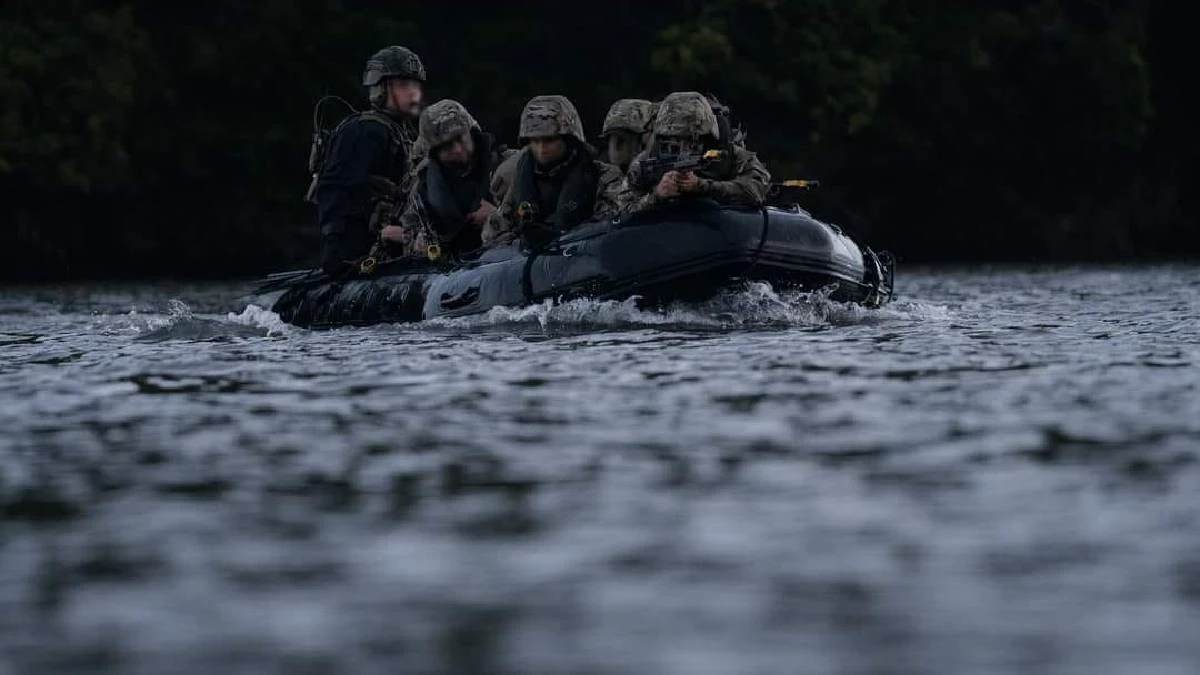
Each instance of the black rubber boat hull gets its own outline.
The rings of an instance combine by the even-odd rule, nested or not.
[[[738,280],[763,280],[778,288],[832,288],[831,299],[877,307],[891,300],[893,264],[889,255],[862,248],[835,226],[816,220],[802,210],[765,209],[751,211],[699,206],[651,214],[625,222],[592,223],[559,239],[545,252],[527,254],[510,247],[489,251],[478,261],[457,269],[439,269],[399,260],[386,264],[371,279],[331,280],[316,272],[294,277],[271,308],[287,323],[310,328],[420,321],[436,317],[479,314],[498,306],[521,306],[548,300],[577,298],[622,299],[638,295],[648,301],[699,300]]]

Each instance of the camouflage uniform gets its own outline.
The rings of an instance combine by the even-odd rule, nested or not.
[[[622,177],[615,167],[596,159],[596,151],[587,144],[580,119],[573,104],[562,95],[536,96],[527,103],[522,113],[519,132],[521,143],[536,138],[562,137],[567,142],[567,155],[552,167],[538,166],[529,147],[523,148],[513,159],[512,182],[497,212],[484,228],[483,241],[486,246],[505,244],[521,236],[529,243],[569,231],[583,222],[612,217],[616,212],[616,191]]]
[[[640,99],[620,99],[613,104],[606,115],[600,135],[601,140],[607,142],[608,137],[617,134],[624,135],[634,143],[633,156],[645,148],[649,139],[650,127],[656,107],[651,101]],[[630,158],[626,159],[624,166],[617,164],[610,154],[607,159],[623,171],[627,170]]]
[[[733,138],[722,139],[717,118],[708,100],[698,92],[674,92],[661,102],[653,123],[650,147],[633,160],[618,195],[619,211],[622,218],[665,202],[654,191],[659,178],[644,175],[640,165],[654,150],[657,143],[666,139],[702,142],[705,147],[723,150],[727,159],[716,167],[701,169],[694,172],[701,181],[696,192],[665,200],[669,202],[693,197],[708,198],[725,205],[757,207],[764,203],[771,179],[770,174],[754,153],[735,143]]]
[[[437,258],[447,255],[454,257],[476,250],[480,245],[481,226],[467,221],[467,215],[477,210],[484,201],[490,201],[488,183],[495,160],[492,136],[483,132],[474,117],[457,101],[446,99],[431,105],[422,112],[419,127],[420,141],[427,150],[427,155],[414,170],[405,206],[399,217],[402,238],[399,244],[401,255]],[[474,149],[469,170],[465,176],[445,170],[437,158],[437,148],[468,133],[474,138]]]
[[[490,182],[490,191],[494,203],[498,204],[502,203],[509,189],[513,183],[520,152],[519,150],[510,150],[494,172]]]

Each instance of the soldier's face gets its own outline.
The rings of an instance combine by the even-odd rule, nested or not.
[[[529,144],[530,150],[536,162],[540,165],[545,166],[553,164],[565,157],[567,150],[567,146],[565,140],[560,137],[555,137],[551,138],[536,138],[530,139]]]
[[[475,147],[472,135],[468,132],[460,135],[456,138],[438,147],[436,154],[438,161],[443,165],[463,172],[470,167]]]
[[[636,154],[642,150],[640,136],[626,131],[619,130],[609,134],[607,151],[609,163],[624,168],[629,165]]]
[[[423,88],[421,82],[415,80],[401,79],[393,79],[388,82],[389,100],[390,108],[414,116],[419,116],[423,93]]]

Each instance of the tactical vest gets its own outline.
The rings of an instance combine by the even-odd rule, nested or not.
[[[466,177],[449,176],[442,165],[433,157],[427,158],[423,166],[425,180],[418,187],[421,198],[429,205],[435,231],[445,240],[455,237],[465,224],[466,215],[477,209],[483,200],[489,197],[489,178],[497,163],[498,156],[493,150],[494,141],[490,134],[473,131],[476,149],[472,168]]]
[[[600,178],[600,173],[593,159],[593,155],[584,147],[577,147],[569,165],[563,167],[557,175],[539,179],[550,182],[556,187],[550,194],[543,194],[538,184],[539,178],[536,173],[536,163],[530,151],[525,150],[518,160],[514,184],[510,189],[513,193],[511,201],[518,209],[517,220],[548,224],[557,232],[566,232],[593,216],[596,192]]]
[[[334,137],[350,124],[361,119],[383,124],[388,130],[390,145],[390,151],[399,166],[404,166],[412,153],[414,139],[404,125],[382,112],[372,109],[364,111],[357,111],[344,118],[332,131],[319,128],[314,114],[314,130],[310,152],[308,167],[311,174],[311,182],[305,197],[306,202],[315,204],[315,196],[321,174],[328,158],[328,153]],[[378,183],[380,179],[393,184],[396,177],[384,176],[372,176],[372,183]],[[407,177],[409,171],[403,170],[398,178],[402,180]],[[397,189],[402,191],[408,188],[404,185],[396,185]],[[317,103],[318,108],[325,99]]]

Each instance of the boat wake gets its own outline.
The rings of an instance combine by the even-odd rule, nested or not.
[[[897,321],[943,320],[949,318],[948,307],[915,301],[894,302],[883,308],[869,309],[856,304],[830,300],[831,288],[812,292],[776,291],[767,283],[755,282],[727,288],[711,299],[696,303],[675,302],[661,306],[645,306],[638,297],[622,300],[579,299],[558,303],[550,301],[519,308],[497,307],[483,314],[464,317],[441,317],[415,324],[392,326],[386,330],[426,330],[535,329],[559,331],[581,331],[618,328],[647,328],[696,330],[770,329],[783,328],[823,328]],[[225,315],[197,315],[181,300],[171,299],[167,314],[141,315],[131,311],[133,323],[126,325],[141,342],[186,341],[214,341],[243,338],[284,337],[308,331],[284,323],[277,314],[256,304],[247,304],[240,313],[230,312]]]
[[[537,325],[544,329],[634,328],[645,327],[709,330],[798,327],[816,328],[871,323],[901,319],[936,319],[949,317],[946,307],[917,302],[898,302],[879,309],[868,309],[856,304],[829,300],[833,287],[812,292],[788,291],[777,292],[768,283],[753,282],[725,289],[712,299],[697,303],[676,302],[656,307],[643,306],[637,297],[619,301],[580,299],[559,303],[549,301],[522,308],[495,307],[485,314],[466,317],[438,318],[423,322],[422,326],[453,328],[501,327],[508,325]]]

